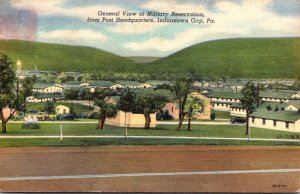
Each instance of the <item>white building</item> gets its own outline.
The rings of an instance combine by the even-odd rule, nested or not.
[[[59,84],[47,83],[38,82],[33,85],[33,90],[32,90],[33,92],[44,93],[56,93],[63,92],[63,86]]]

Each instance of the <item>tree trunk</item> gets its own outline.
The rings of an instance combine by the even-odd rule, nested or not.
[[[99,119],[99,120],[98,124],[97,129],[103,129],[104,127],[104,125],[106,118],[103,118]]]
[[[5,122],[2,118],[2,133],[7,133],[7,129],[6,131],[7,127],[6,123],[7,125],[6,120]]]
[[[189,115],[188,118],[188,126],[187,130],[190,131],[191,127],[191,115]]]
[[[249,110],[246,110],[246,135],[250,134],[249,133]]]
[[[144,128],[146,129],[150,129],[150,127],[151,119],[150,114],[144,113],[145,120],[145,124]]]
[[[182,124],[182,123],[184,119],[184,115],[182,114],[180,114],[179,117],[179,121],[178,125],[176,129],[176,131],[180,131]]]

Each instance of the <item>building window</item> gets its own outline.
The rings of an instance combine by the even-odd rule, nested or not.
[[[286,122],[286,127],[288,130],[289,126],[289,122]]]
[[[255,123],[255,117],[252,117],[252,123]]]
[[[278,122],[274,120],[273,122],[273,126],[276,127],[277,123]]]
[[[266,123],[266,119],[262,119],[262,124],[265,125]]]

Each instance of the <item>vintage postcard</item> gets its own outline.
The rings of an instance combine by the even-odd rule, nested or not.
[[[235,193],[248,192],[261,193],[300,192],[300,0],[57,0],[0,0],[0,167],[0,192],[166,192]]]

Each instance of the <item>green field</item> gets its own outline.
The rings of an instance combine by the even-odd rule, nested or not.
[[[127,141],[120,139],[100,139],[86,138],[72,139],[72,141],[68,138],[60,142],[59,139],[28,139],[24,140],[12,139],[1,139],[0,146],[20,146],[25,145],[29,146],[40,145],[103,145],[134,144],[202,144],[243,145],[250,145],[246,142],[242,141],[216,140],[173,140],[135,139],[130,139]],[[155,129],[148,130],[142,129],[128,129],[128,136],[175,136],[198,137],[245,137],[245,127],[237,125],[214,125],[216,126],[208,125],[193,125],[191,131],[186,131],[186,124],[181,131],[175,131],[175,125],[160,125]],[[63,135],[118,135],[123,136],[125,133],[125,129],[106,125],[104,130],[96,130],[96,123],[87,123],[83,124],[77,123],[79,124],[63,124]],[[41,123],[41,129],[22,129],[22,124],[18,123],[10,123],[8,126],[8,133],[0,136],[15,135],[15,136],[26,135],[60,135],[60,123]],[[295,133],[283,132],[265,129],[251,128],[251,137],[256,138],[272,138],[276,139],[280,136],[284,137],[285,136],[295,135]],[[265,142],[257,142],[253,141],[250,144],[257,145],[297,145],[297,143],[289,143],[279,142],[275,143]]]
[[[230,78],[295,78],[295,74],[300,71],[300,38],[245,38],[243,39],[228,39],[204,42],[184,49],[167,57],[161,58],[152,62],[142,63],[138,63],[125,57],[121,57],[104,51],[88,47],[76,46],[68,46],[55,44],[10,40],[0,40],[0,51],[8,55],[15,61],[20,59],[25,69],[34,69],[36,62],[39,70],[59,71],[74,71],[98,73],[145,73],[159,75],[170,73],[180,74],[192,70],[200,73],[205,76],[217,78],[225,77]]]
[[[189,47],[171,55],[151,63],[146,67],[149,72],[153,69],[157,70],[162,73],[165,72],[184,72],[193,69],[206,76],[216,77],[245,78],[295,78],[295,73],[300,71],[300,38],[246,38],[244,39],[230,39],[211,41],[202,43]]]

